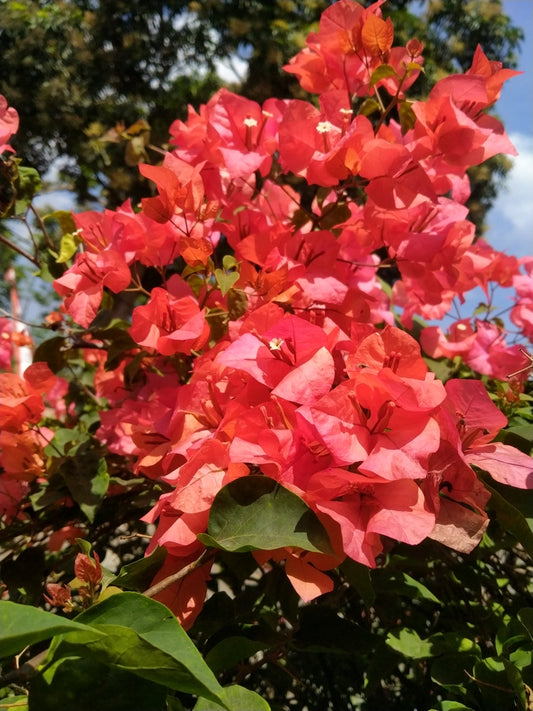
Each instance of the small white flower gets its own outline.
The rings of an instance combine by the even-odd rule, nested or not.
[[[332,123],[328,121],[322,121],[317,124],[316,130],[320,133],[324,134],[329,132],[334,129],[334,127]]]
[[[269,343],[269,346],[270,350],[280,350],[284,342],[281,338],[276,337],[272,339],[271,339]]]

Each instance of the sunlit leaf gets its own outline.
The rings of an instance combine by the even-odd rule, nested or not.
[[[235,552],[241,552],[255,550],[272,550],[287,546],[298,547],[309,551],[331,553],[330,543],[324,528],[316,516],[298,496],[284,488],[272,479],[262,476],[250,476],[240,478],[222,488],[215,498],[211,508],[208,527],[208,535],[202,533],[199,537],[205,544]]]
[[[0,658],[11,656],[19,652],[26,646],[51,638],[56,635],[72,631],[80,631],[87,634],[89,638],[95,639],[103,636],[101,633],[88,627],[82,623],[64,618],[29,605],[23,605],[8,601],[0,601],[0,620],[2,632],[0,640]]]

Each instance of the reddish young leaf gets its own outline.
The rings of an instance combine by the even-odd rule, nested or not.
[[[362,28],[361,37],[364,49],[368,54],[382,56],[392,47],[394,36],[394,30],[391,19],[384,20],[373,14],[368,14],[365,20]]]

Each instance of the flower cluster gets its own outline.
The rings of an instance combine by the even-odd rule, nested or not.
[[[497,481],[520,488],[533,488],[533,459],[495,439],[507,421],[478,379],[450,379],[444,385],[429,369],[411,329],[414,317],[442,319],[454,300],[476,286],[515,286],[516,297],[510,317],[527,338],[533,334],[531,261],[504,256],[476,238],[465,203],[469,196],[467,169],[499,153],[516,154],[501,124],[485,112],[498,99],[503,83],[514,74],[477,50],[469,72],[439,80],[426,100],[408,101],[405,94],[422,69],[422,44],[413,39],[404,47],[395,47],[392,23],[381,16],[381,0],[366,9],[351,0],[340,0],[324,12],[318,30],[286,68],[318,101],[268,99],[262,106],[225,89],[170,128],[172,148],[159,166],[141,165],[139,170],[158,190],[135,210],[128,202],[115,211],[81,213],[74,217],[82,247],[70,268],[53,283],[73,321],[89,331],[104,298],[129,290],[137,294],[128,331],[131,342],[112,369],[100,365],[94,382],[96,396],[107,403],[97,435],[112,454],[135,459],[135,471],[168,486],[145,520],[157,526],[148,553],[158,544],[169,552],[156,581],[198,559],[206,548],[197,536],[206,531],[214,498],[230,482],[252,475],[268,476],[300,497],[314,513],[330,537],[331,554],[288,548],[255,552],[258,562],[283,559],[289,579],[304,601],[333,589],[327,573],[346,557],[372,567],[390,539],[416,545],[428,537],[465,553],[477,545],[488,523],[485,507],[489,494],[476,471],[483,468]],[[516,371],[509,385],[518,398],[527,375],[522,351],[505,343],[500,326],[489,321],[458,321],[446,336],[438,326],[422,329],[421,348],[432,358],[461,356],[475,373],[501,379]],[[206,562],[158,595],[188,626],[203,604],[211,562]]]
[[[57,379],[46,363],[33,363],[27,368],[22,377],[10,372],[0,372],[0,389],[2,393],[2,400],[0,404],[0,445],[2,453],[1,461],[3,472],[0,478],[0,514],[9,519],[19,514],[19,503],[28,489],[28,483],[44,474],[45,462],[44,448],[52,439],[54,434],[49,428],[37,426],[41,419],[45,408],[43,395],[53,390]]]

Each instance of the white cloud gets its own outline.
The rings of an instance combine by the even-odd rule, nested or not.
[[[489,226],[487,237],[492,246],[514,256],[524,256],[533,254],[533,137],[526,134],[517,133],[509,135],[519,154],[513,160],[514,165],[507,177],[505,187],[501,190],[487,219]]]

